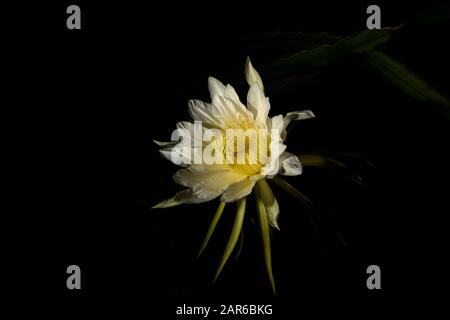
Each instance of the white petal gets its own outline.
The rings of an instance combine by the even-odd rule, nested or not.
[[[278,174],[289,176],[293,176],[300,175],[302,172],[302,166],[298,157],[293,154],[288,152],[285,152],[281,155],[280,160],[280,168]]]
[[[275,197],[270,187],[265,179],[261,179],[257,184],[259,188],[259,192],[261,199],[263,202],[268,216],[268,220],[271,225],[276,228],[279,229],[277,221],[279,214],[279,206]]]
[[[249,57],[247,57],[245,70],[245,74],[247,82],[250,86],[251,86],[256,83],[260,88],[264,93],[264,86],[260,76],[258,72],[254,69],[252,65]]]
[[[173,163],[184,167],[193,163],[195,159],[202,159],[202,139],[205,128],[202,127],[202,132],[194,135],[194,124],[189,122],[184,121],[177,123],[177,129],[186,130],[187,132],[183,134],[176,138],[181,140],[177,141],[173,141],[172,143],[158,143],[164,147],[160,151],[161,155]],[[189,139],[184,136],[187,135]]]
[[[234,88],[229,84],[224,88],[223,95],[224,97],[230,100],[236,104],[234,105],[239,105],[245,108],[245,107],[241,102]]]
[[[253,115],[241,102],[237,94],[234,89],[231,85],[227,85],[224,91],[223,96],[215,96],[213,99],[212,106],[216,113],[224,114],[224,119],[229,122],[234,122],[239,123],[239,121],[242,117],[245,119],[253,119]]]
[[[180,121],[182,122],[178,122],[176,125],[177,128],[180,129],[188,130],[191,134],[192,136],[194,133],[194,123],[186,121]]]
[[[283,143],[283,139],[282,141],[281,136],[283,125],[283,118],[281,114],[270,119],[270,132],[271,142],[270,146],[271,150],[271,156],[275,158],[277,158],[283,153],[286,148],[286,147]]]
[[[280,136],[282,128],[283,128],[283,115],[279,115],[268,119],[267,124],[267,133],[269,136],[265,139],[270,139],[271,143],[270,148],[271,148],[276,145],[280,145],[284,143],[283,142]],[[262,148],[259,148],[259,154],[258,154],[260,162],[263,164],[269,164],[270,161],[271,163],[271,158],[269,158],[266,150]]]
[[[176,129],[186,130],[189,135],[190,139],[185,141],[183,140],[180,142],[179,147],[186,146],[193,148],[202,148],[203,144],[203,137],[206,129],[208,129],[203,126],[203,123],[199,124],[193,124],[195,123],[184,121],[182,121],[177,123],[176,127],[178,128]],[[195,125],[198,125],[197,129],[196,129]],[[200,127],[201,131],[198,128]],[[194,131],[197,130],[197,132]]]
[[[209,127],[218,128],[222,128],[224,124],[222,114],[218,114],[217,112],[213,112],[212,107],[210,104],[203,102],[199,100],[189,100],[188,105],[189,113],[194,120],[201,121],[204,126]]]
[[[219,114],[223,114],[225,118],[229,121],[236,121],[236,113],[240,114],[246,117],[251,116],[251,113],[247,109],[241,102],[234,88],[229,84],[225,86],[218,80],[212,77],[208,77],[208,85],[212,102],[211,106],[211,110],[215,115]]]
[[[191,202],[194,203],[200,203],[204,202],[209,201],[218,197],[223,193],[223,190],[210,190],[202,189],[201,191],[192,189],[193,194],[196,202]]]
[[[198,100],[190,100],[188,104],[190,114],[193,119],[198,121],[202,121],[203,125],[208,128],[215,128],[225,130],[227,122],[234,122],[239,123],[239,120],[243,117],[247,119],[253,119],[253,115],[240,101],[233,87],[229,85],[227,85],[220,96],[219,94],[212,95],[212,102],[211,104]]]
[[[182,169],[176,172],[173,176],[174,181],[183,186],[191,188],[195,187],[199,183],[211,176],[223,171],[224,169],[220,169],[216,166],[191,165],[191,166],[185,169]]]
[[[176,147],[167,148],[159,150],[160,154],[165,158],[178,166],[185,167],[193,163],[196,158],[200,160],[202,156],[202,152],[200,148],[194,148],[184,147],[174,146]]]
[[[284,128],[283,128],[281,136],[283,140],[286,138],[287,132],[287,127],[291,121],[302,120],[306,119],[313,118],[315,117],[314,113],[310,110],[302,110],[304,111],[289,112],[284,118]]]
[[[194,187],[194,194],[198,197],[203,197],[208,195],[212,193],[217,193],[217,192],[221,193],[229,186],[237,183],[247,178],[246,176],[234,171],[226,170],[228,171],[219,172],[208,177],[204,179]]]
[[[235,90],[231,85],[227,85],[225,89],[224,94],[225,101],[224,101],[234,113],[236,117],[236,113],[244,117],[245,118],[252,118],[253,120],[253,115],[247,108],[240,100]]]
[[[284,127],[284,120],[282,115],[278,115],[273,117],[268,120],[268,126],[269,130],[276,130],[278,134],[278,138],[280,136]]]
[[[220,96],[222,96],[225,89],[225,87],[220,81],[213,77],[209,77],[208,80],[208,86],[210,94],[211,100],[213,100],[213,97],[217,95]]]
[[[226,202],[231,202],[236,201],[250,194],[256,182],[256,181],[255,177],[248,177],[243,180],[234,184],[230,185],[221,196],[221,201]]]
[[[200,203],[209,201],[215,198],[221,194],[212,194],[208,196],[210,197],[200,198],[195,196],[192,190],[193,189],[186,189],[181,191],[180,191],[173,196],[173,197],[163,201],[152,207],[153,208],[165,208],[187,203]]]
[[[270,163],[266,164],[261,170],[261,174],[267,176],[269,176],[277,174],[279,170],[280,164],[279,158],[284,152],[286,148],[286,144],[285,146],[281,141],[281,139],[277,141],[276,139],[273,139],[270,144],[271,156]]]
[[[269,114],[270,105],[263,92],[257,83],[253,83],[248,91],[247,100],[247,104],[248,108],[253,114],[257,123],[264,124],[267,122],[268,112]]]

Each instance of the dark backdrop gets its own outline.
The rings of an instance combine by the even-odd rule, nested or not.
[[[212,75],[225,82],[243,81],[245,57],[250,54],[256,68],[269,60],[274,53],[253,52],[245,46],[249,35],[275,31],[323,31],[341,36],[365,29],[365,8],[372,3],[338,4],[277,1],[273,3],[161,3],[103,2],[75,1],[82,9],[82,31],[70,31],[65,28],[65,9],[70,2],[17,7],[18,18],[11,25],[12,57],[6,62],[12,66],[13,104],[18,122],[17,134],[24,143],[17,145],[20,178],[16,181],[20,195],[12,212],[14,232],[7,245],[14,257],[5,262],[14,269],[14,297],[31,297],[39,307],[54,310],[60,317],[71,314],[141,313],[157,319],[173,318],[179,304],[273,303],[275,315],[302,315],[305,310],[321,312],[385,310],[389,307],[412,307],[414,299],[435,294],[444,275],[442,260],[445,253],[447,201],[449,124],[440,113],[410,98],[361,66],[357,58],[344,60],[308,77],[292,89],[281,92],[269,83],[267,89],[274,115],[305,107],[313,110],[318,118],[300,123],[288,138],[289,150],[300,153],[314,150],[349,151],[362,154],[376,166],[372,169],[359,162],[350,163],[368,182],[364,188],[320,170],[307,170],[299,177],[288,179],[321,208],[316,220],[324,249],[322,255],[304,209],[277,187],[273,187],[281,207],[280,231],[273,234],[273,265],[279,296],[273,297],[264,270],[262,252],[256,227],[250,220],[246,221],[245,246],[239,259],[228,264],[214,286],[211,281],[232,224],[233,210],[230,205],[202,259],[195,257],[218,202],[153,211],[148,208],[180,190],[170,177],[178,169],[160,156],[151,139],[168,140],[177,121],[188,120],[187,99],[194,98],[208,99],[207,76]],[[447,96],[448,55],[444,29],[432,27],[411,27],[380,48],[410,67]],[[415,16],[433,3],[381,3],[382,26],[395,26]],[[82,291],[68,291],[65,285],[67,265],[78,264],[82,271]],[[382,267],[382,291],[366,290],[366,267],[374,263]],[[238,93],[244,101],[246,86],[237,86]],[[254,204],[249,201],[249,216],[254,213]],[[347,246],[335,236],[337,232],[344,238]]]

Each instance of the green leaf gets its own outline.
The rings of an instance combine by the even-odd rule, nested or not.
[[[202,253],[206,247],[215,229],[217,224],[221,217],[224,209],[225,207],[225,202],[221,202],[216,212],[210,225],[202,245],[197,257],[199,257]]]
[[[246,203],[246,199],[245,197],[238,201],[237,208],[236,216],[230,237],[225,249],[225,251],[220,262],[218,267],[213,281],[215,282],[220,273],[235,247],[241,231],[244,217],[245,213]]]
[[[278,60],[267,66],[262,72],[263,78],[279,77],[297,73],[308,72],[316,68],[327,65],[351,54],[361,54],[372,50],[377,46],[389,40],[393,32],[399,29],[400,27],[394,28],[386,28],[378,30],[366,30],[350,36],[341,39],[329,44],[324,44],[313,49],[309,50],[304,50],[284,58]]]
[[[305,155],[311,154],[316,155],[320,155],[325,156],[331,158],[335,158],[350,159],[354,161],[359,161],[372,168],[375,168],[375,165],[369,160],[362,155],[357,153],[350,152],[346,152],[334,151],[325,150],[323,151],[316,151],[304,154]]]
[[[441,24],[450,22],[450,4],[447,3],[443,4],[443,3],[432,7],[432,8],[426,10],[415,19],[411,22],[420,25]]]
[[[445,117],[450,120],[450,104],[449,100],[438,92],[417,75],[416,75],[405,66],[386,54],[376,51],[365,54],[365,60],[371,68],[380,74],[385,79],[396,86],[406,94],[422,102],[427,103],[438,108]]]
[[[271,250],[269,226],[266,209],[263,201],[261,195],[260,185],[256,183],[255,190],[256,196],[256,200],[258,215],[261,231],[261,235],[263,247],[265,261],[266,269],[271,285],[274,294],[276,294],[275,283],[273,275],[272,267],[271,254]]]
[[[295,32],[275,32],[255,35],[246,40],[245,46],[252,50],[264,50],[276,48],[297,49],[297,50],[313,48],[322,44],[334,42],[340,39],[340,36],[331,35],[323,32],[307,33],[293,31]]]

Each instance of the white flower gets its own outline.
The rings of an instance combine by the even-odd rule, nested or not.
[[[211,76],[208,81],[211,103],[194,100],[189,101],[189,112],[194,122],[181,122],[177,124],[178,130],[186,133],[181,141],[163,142],[154,141],[163,148],[159,151],[164,157],[185,168],[178,171],[173,177],[175,181],[186,188],[169,199],[158,204],[153,208],[164,208],[186,203],[201,203],[220,197],[221,202],[211,224],[199,254],[204,250],[222,214],[226,203],[238,201],[236,216],[231,235],[216,273],[217,277],[234,249],[241,233],[246,205],[246,197],[255,189],[256,203],[264,251],[266,270],[275,293],[275,284],[272,272],[269,225],[278,229],[279,206],[272,191],[266,180],[279,174],[290,176],[301,175],[302,166],[297,156],[286,151],[285,141],[287,132],[286,128],[291,121],[311,118],[315,115],[309,110],[288,113],[285,117],[281,115],[269,117],[270,105],[269,100],[264,93],[264,87],[260,76],[247,58],[245,74],[250,87],[247,96],[247,107],[241,103],[232,85],[225,85]],[[246,137],[241,141],[243,148],[239,149],[239,139],[228,140],[228,131],[238,132],[239,131],[257,132],[257,149],[251,149],[256,143],[247,142]],[[209,154],[214,154],[215,162],[200,161],[210,149],[215,151]],[[199,129],[196,125],[199,121],[202,125]],[[234,144],[238,145],[236,152]]]
[[[300,175],[302,171],[302,167],[298,157],[286,151],[284,141],[286,137],[286,128],[290,121],[311,118],[315,116],[310,110],[291,112],[284,117],[280,115],[269,117],[270,103],[264,92],[264,87],[260,76],[253,66],[248,58],[245,73],[246,79],[250,87],[247,96],[247,108],[240,100],[234,89],[231,85],[224,85],[217,79],[209,76],[208,83],[211,99],[211,103],[207,103],[197,100],[190,100],[188,105],[190,114],[193,120],[202,122],[203,130],[212,129],[222,132],[224,136],[227,129],[252,129],[256,130],[265,129],[271,132],[268,148],[269,159],[264,162],[259,161],[255,164],[192,164],[178,171],[173,178],[179,184],[188,188],[179,192],[173,197],[158,204],[155,208],[169,207],[185,203],[201,203],[220,197],[221,201],[226,203],[239,200],[251,193],[255,185],[259,186],[261,198],[265,206],[270,225],[278,228],[277,221],[279,210],[277,202],[265,178],[270,178],[278,174],[291,176]],[[160,153],[169,160],[173,160],[173,154],[180,154],[185,144],[181,143],[154,141],[163,148]],[[183,154],[191,160],[197,154],[204,152],[205,143],[201,142],[196,148],[193,141],[189,146],[191,152]],[[176,128],[188,130],[194,138],[194,124],[190,122],[179,122]]]

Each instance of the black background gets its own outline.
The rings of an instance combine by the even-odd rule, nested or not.
[[[29,297],[37,306],[60,316],[94,314],[140,313],[153,319],[175,318],[175,307],[187,302],[194,305],[272,303],[276,315],[301,315],[310,309],[316,313],[369,312],[395,307],[405,310],[413,307],[415,299],[436,294],[445,275],[443,262],[448,238],[444,221],[448,210],[448,122],[435,110],[412,99],[360,65],[358,58],[347,59],[299,80],[293,89],[280,90],[276,82],[267,84],[267,95],[271,97],[271,116],[306,107],[314,111],[317,119],[301,122],[286,140],[290,152],[322,150],[359,152],[375,164],[375,170],[356,162],[352,164],[368,182],[365,188],[314,168],[288,180],[315,201],[322,213],[316,218],[325,252],[318,251],[317,240],[302,207],[277,187],[273,188],[281,208],[280,229],[273,237],[273,265],[279,295],[273,297],[264,269],[262,252],[256,227],[250,220],[246,221],[245,247],[239,259],[228,264],[214,286],[211,281],[232,224],[234,206],[230,204],[210,245],[199,260],[195,257],[218,202],[150,211],[149,207],[180,190],[170,177],[177,168],[160,156],[152,140],[168,140],[177,121],[188,120],[187,100],[193,98],[208,99],[206,76],[212,75],[226,83],[244,80],[244,59],[250,54],[256,69],[277,53],[254,52],[244,46],[249,35],[275,31],[322,31],[343,36],[365,28],[367,3],[350,4],[290,2],[260,3],[149,3],[75,1],[82,9],[82,30],[66,30],[66,9],[70,2],[24,5],[14,10],[18,15],[9,26],[8,37],[12,40],[6,64],[13,69],[10,78],[14,127],[7,140],[19,137],[20,143],[13,143],[14,181],[11,189],[19,192],[8,215],[12,219],[6,247],[13,256],[4,263],[15,272],[7,276],[13,283],[13,298]],[[449,49],[446,29],[430,26],[411,26],[380,48],[408,66],[448,96]],[[421,3],[380,3],[383,26],[395,26],[409,20],[433,4],[429,1]],[[66,290],[66,268],[75,263],[82,269],[82,291]],[[373,263],[382,269],[382,290],[369,291],[366,287],[366,268]],[[235,85],[244,102],[246,86]],[[336,231],[346,240],[347,247],[337,238]],[[249,201],[249,216],[255,208]]]

